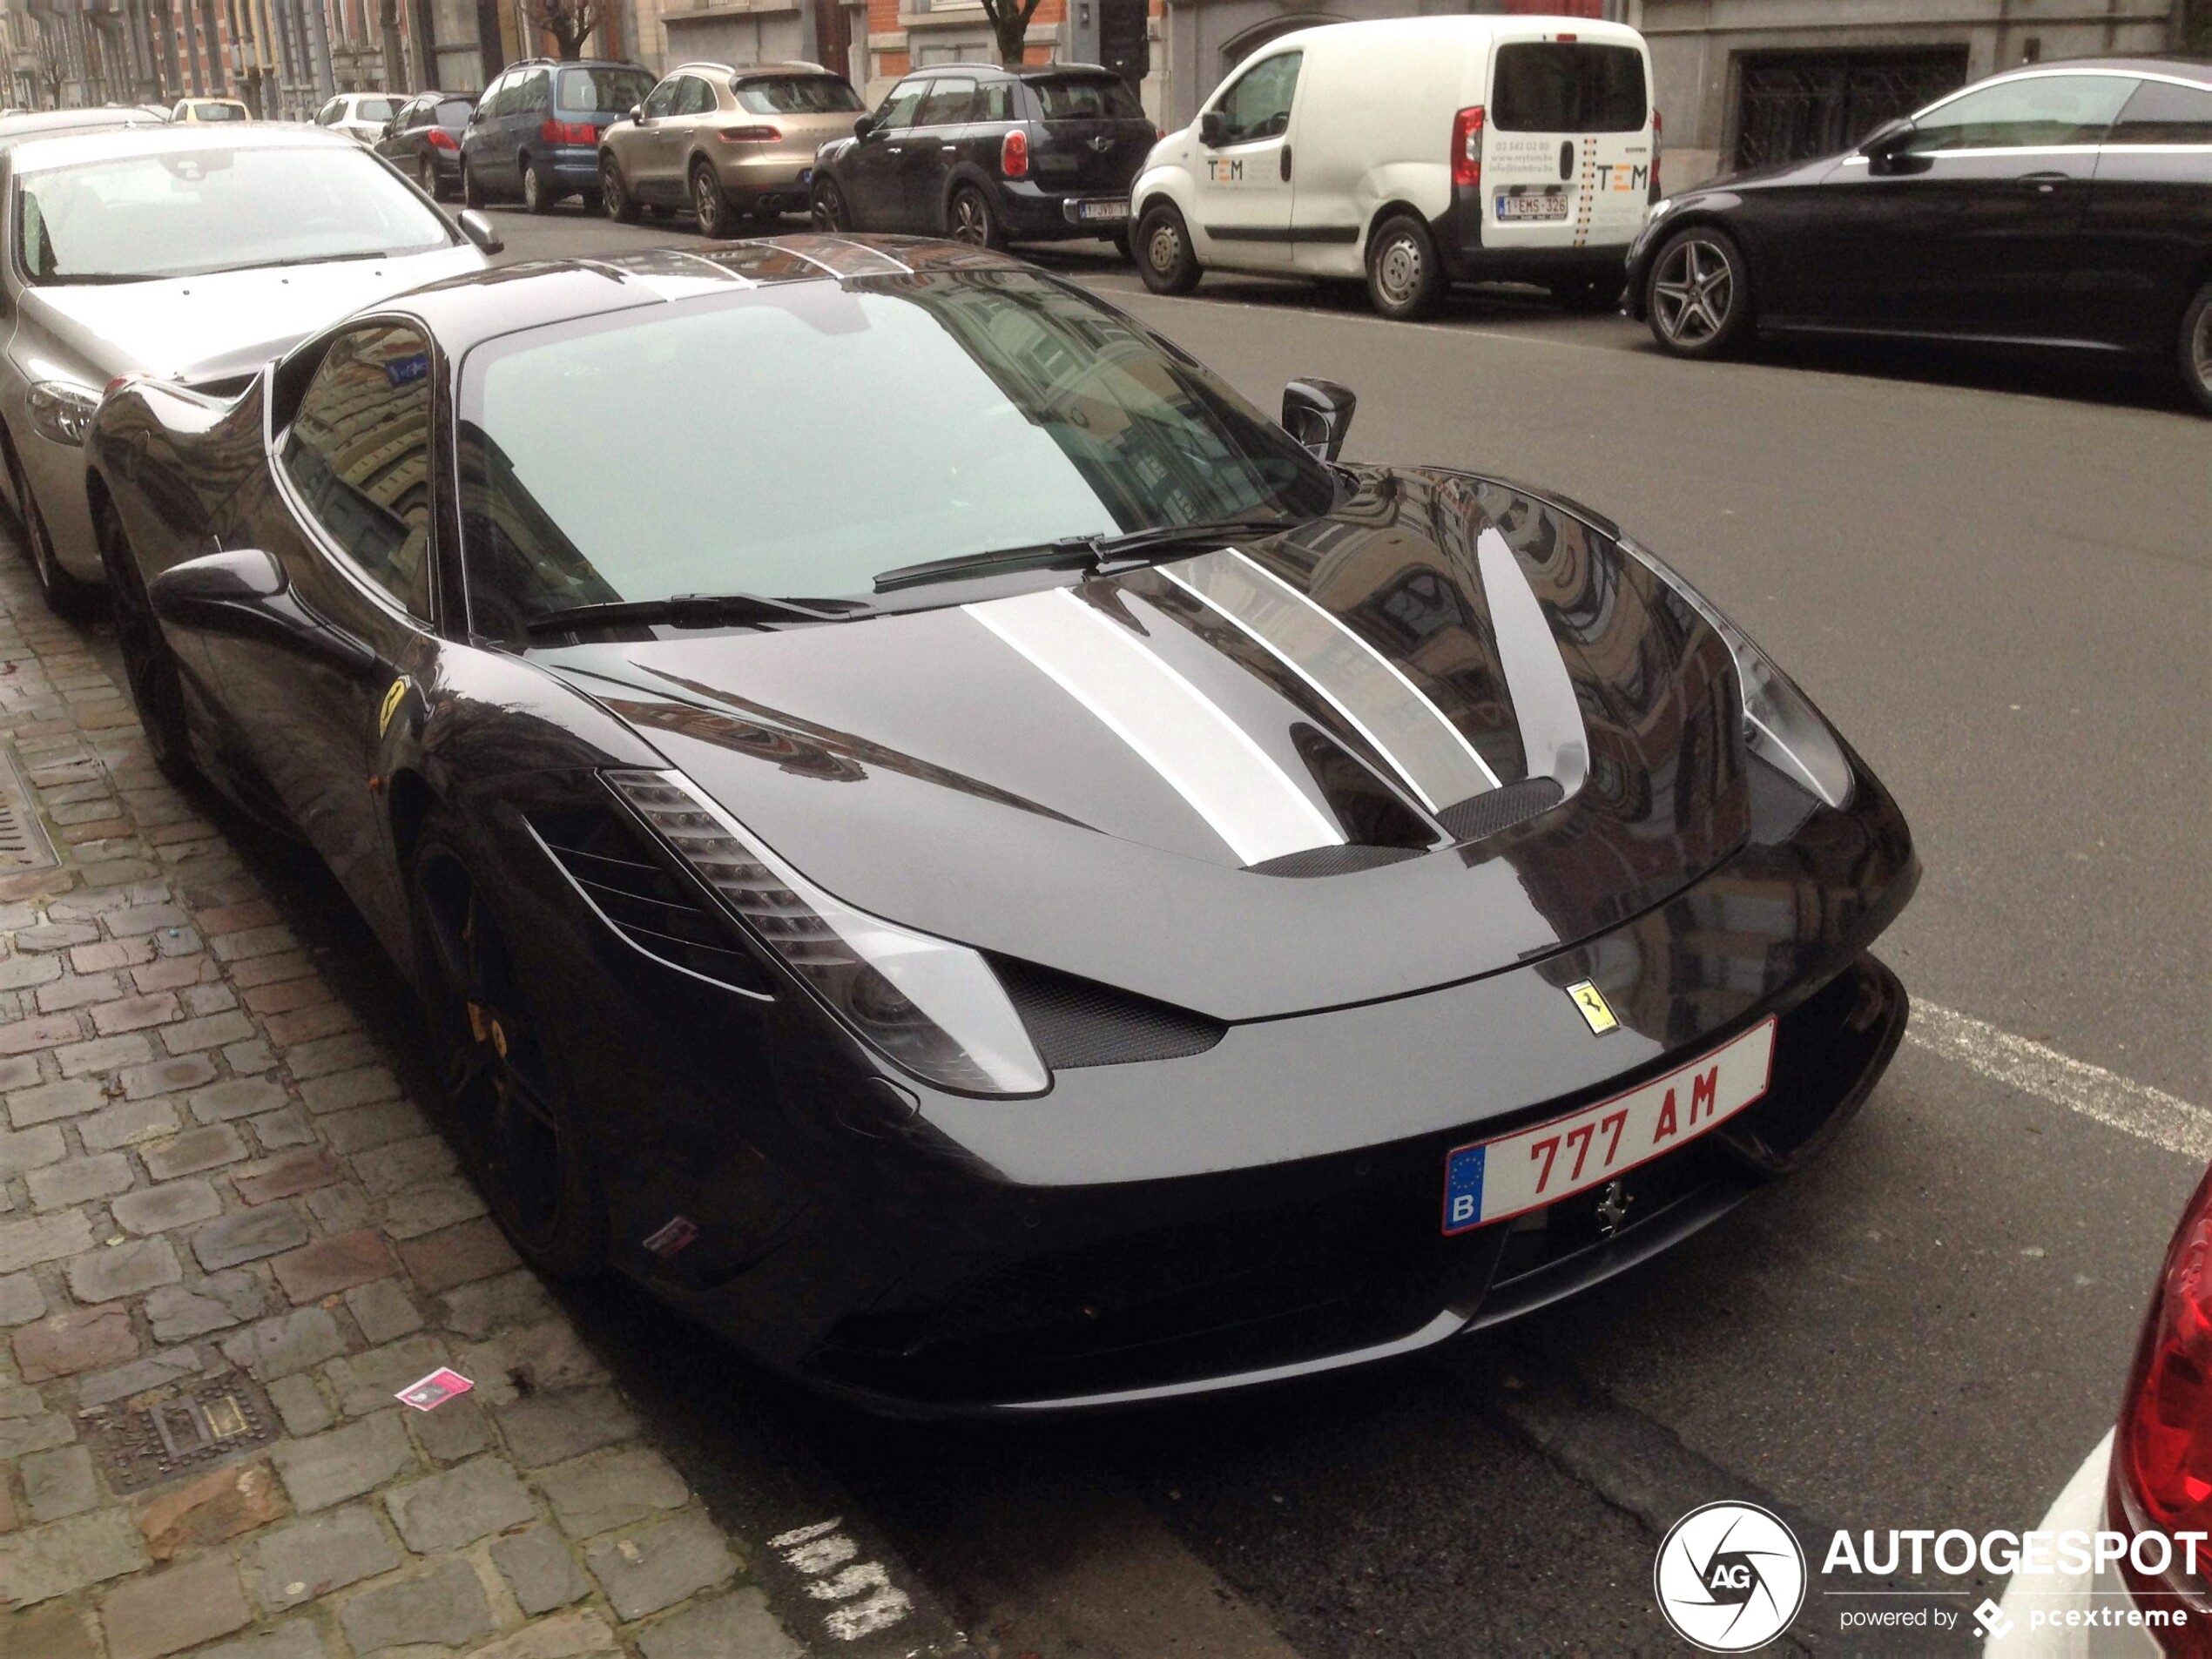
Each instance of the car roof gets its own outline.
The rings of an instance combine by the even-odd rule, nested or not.
[[[901,80],[911,80],[949,73],[963,76],[1028,81],[1075,77],[1118,78],[1112,71],[1103,65],[1069,62],[1015,67],[984,62],[955,62],[934,64],[910,71]]]
[[[215,148],[326,148],[367,154],[354,140],[321,128],[299,125],[251,122],[217,124],[219,132],[192,125],[149,124],[41,136],[28,135],[10,145],[14,166],[18,172],[135,156]]]
[[[2159,75],[2191,80],[2212,86],[2212,64],[2178,57],[2088,57],[2041,61],[2030,64],[2019,64],[1987,78],[1995,79],[2027,73],[2068,70],[2094,70]]]
[[[0,118],[0,143],[10,143],[43,134],[116,129],[126,127],[158,128],[167,124],[151,111],[137,106],[112,106],[38,111]]]

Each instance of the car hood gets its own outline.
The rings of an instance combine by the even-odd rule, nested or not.
[[[198,380],[245,372],[284,352],[298,341],[351,312],[424,284],[482,269],[485,259],[474,246],[465,244],[402,257],[261,268],[139,283],[40,287],[25,291],[25,314],[41,325],[64,355],[73,355],[104,379],[130,373]]]
[[[1723,860],[1744,840],[1750,819],[1734,665],[1723,641],[1645,567],[1578,516],[1514,487],[1457,474],[1372,470],[1332,515],[1283,535],[1117,575],[1008,591],[1000,582],[973,603],[803,628],[563,646],[534,658],[612,711],[776,851],[847,902],[920,929],[1233,1022],[1357,1003],[1480,976],[1587,939],[1661,901]]]

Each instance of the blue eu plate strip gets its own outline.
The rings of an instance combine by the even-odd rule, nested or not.
[[[1487,1146],[1479,1145],[1456,1150],[1447,1159],[1443,1230],[1447,1234],[1463,1231],[1480,1224],[1482,1217],[1482,1197]]]

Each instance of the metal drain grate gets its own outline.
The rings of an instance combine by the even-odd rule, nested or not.
[[[0,750],[0,873],[49,867],[57,864],[56,853],[30,802],[13,754]]]
[[[252,1380],[235,1373],[181,1387],[173,1387],[111,1407],[96,1408],[81,1414],[98,1461],[115,1492],[126,1493],[228,1460],[238,1453],[271,1442],[276,1436],[275,1415],[265,1393]]]

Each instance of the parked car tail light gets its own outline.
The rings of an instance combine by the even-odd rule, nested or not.
[[[2197,1188],[2174,1237],[2144,1326],[2115,1433],[2111,1473],[2112,1525],[2132,1533],[2212,1532],[2212,1169]],[[2202,1620],[2212,1615],[2212,1595],[2202,1575],[2188,1575],[2185,1551],[2176,1544],[2165,1573],[2153,1578],[2124,1556],[2120,1566],[2132,1590],[2170,1606],[2175,1597],[2195,1611],[2178,1631],[2157,1633],[2185,1639],[2176,1651],[2203,1652]]]
[[[598,129],[590,123],[564,123],[549,118],[541,125],[541,140],[551,145],[597,144]]]
[[[1025,178],[1028,174],[1029,165],[1028,136],[1023,129],[1017,127],[1008,131],[1002,141],[1000,162],[1002,177],[1011,179]]]
[[[1661,180],[1661,166],[1662,157],[1662,122],[1661,113],[1655,106],[1652,112],[1653,146],[1647,203],[1655,204],[1663,199]]]
[[[772,125],[760,125],[718,130],[717,136],[721,141],[734,143],[769,143],[779,141],[782,136],[779,129]]]
[[[432,148],[457,152],[459,148],[458,141],[444,129],[433,127],[428,131],[426,140]]]
[[[1452,180],[1454,187],[1478,188],[1480,182],[1480,151],[1485,115],[1484,108],[1477,106],[1460,110],[1454,117],[1451,149]]]

